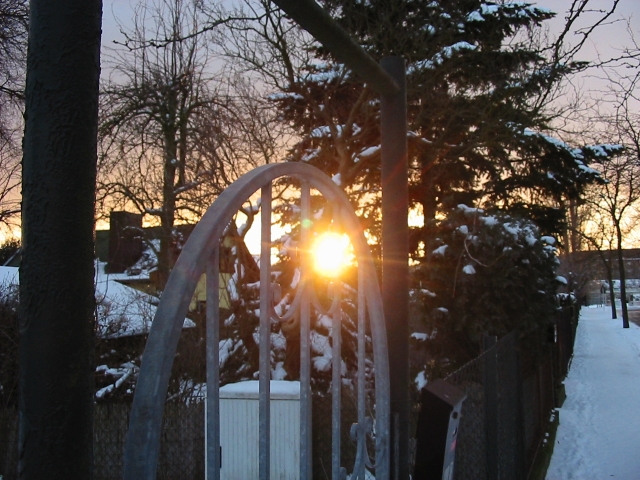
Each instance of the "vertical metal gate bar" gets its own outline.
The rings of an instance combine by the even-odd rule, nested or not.
[[[221,466],[219,408],[219,244],[216,240],[212,254],[206,268],[206,408],[205,412],[206,420],[206,480],[219,480]]]
[[[260,480],[269,480],[270,474],[270,379],[271,375],[270,356],[270,349],[271,319],[270,310],[272,305],[271,292],[271,206],[272,184],[270,182],[261,188],[261,243],[260,266],[260,316],[259,339],[260,343],[259,362],[259,472]]]
[[[310,480],[312,475],[312,450],[311,417],[312,402],[310,384],[310,307],[308,289],[309,273],[308,258],[307,253],[302,253],[302,261],[300,265],[303,291],[300,314],[300,353],[301,357],[300,370],[300,439],[301,443],[300,460],[300,480]],[[301,246],[302,252],[306,252],[309,244],[310,212],[310,187],[308,182],[303,180],[301,184],[301,216],[300,220],[301,230]]]
[[[366,345],[365,341],[366,315],[366,310],[364,286],[364,268],[358,268],[358,331],[357,335],[358,349],[358,383],[357,418],[358,426],[357,449],[357,458],[361,459],[354,474],[357,480],[365,480],[364,472],[365,466],[364,456],[366,452],[365,447],[366,436],[365,427],[365,410],[366,406],[365,387],[365,365]]]
[[[340,410],[341,404],[341,327],[342,313],[340,307],[340,286],[338,281],[332,287],[334,295],[338,297],[338,303],[337,310],[332,313],[332,480],[341,480],[340,472],[341,430],[341,414]]]

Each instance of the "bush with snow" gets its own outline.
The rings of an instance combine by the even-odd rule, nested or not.
[[[431,295],[413,294],[414,309],[420,314],[424,330],[430,333],[429,338],[420,343],[429,350],[431,358],[447,358],[448,362],[434,362],[432,369],[452,369],[480,354],[484,335],[502,336],[514,330],[520,333],[521,338],[527,338],[527,348],[535,349],[544,341],[557,307],[556,290],[560,281],[556,274],[558,263],[554,238],[544,235],[532,221],[496,211],[490,212],[458,204],[440,224],[439,236],[431,252],[427,252],[421,263],[415,270],[416,291],[427,290]]]

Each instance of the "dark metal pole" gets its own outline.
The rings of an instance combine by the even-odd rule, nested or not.
[[[365,82],[381,95],[396,95],[399,91],[399,87],[384,69],[380,67],[372,57],[368,55],[360,45],[330,17],[330,15],[313,0],[272,0],[277,5],[303,28],[307,31],[335,56],[339,61],[343,63],[356,73]]]
[[[31,0],[27,66],[23,175],[22,227],[23,254],[20,272],[20,380],[19,479],[92,479],[94,377],[93,367],[94,289],[94,257],[93,234],[97,146],[98,92],[100,69],[100,45],[102,4],[100,0]]]
[[[391,401],[391,418],[397,418],[398,424],[392,428],[392,432],[397,432],[397,438],[392,438],[392,445],[398,445],[391,452],[397,452],[397,456],[392,453],[392,471],[400,473],[398,479],[407,480],[410,474],[409,435],[409,372],[408,349],[409,340],[408,321],[409,280],[408,259],[408,183],[405,64],[401,57],[387,57],[382,60],[381,65],[384,69],[400,87],[400,92],[392,95],[383,95],[381,99],[382,213],[382,252],[383,256],[382,283],[383,303],[389,349]]]

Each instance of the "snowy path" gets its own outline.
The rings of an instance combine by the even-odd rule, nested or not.
[[[582,308],[571,369],[565,382],[567,398],[560,412],[560,421],[551,462],[547,475],[547,480],[599,480],[603,479],[640,480],[640,327],[632,323],[629,329],[622,329],[622,320],[612,320],[608,308]]]

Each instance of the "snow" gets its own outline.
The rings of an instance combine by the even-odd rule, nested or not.
[[[467,21],[472,22],[482,22],[484,21],[484,17],[477,11],[473,12],[467,16]]]
[[[585,165],[581,163],[578,163],[578,165],[579,169],[580,169],[586,173],[596,175],[600,174],[599,173],[598,171]]]
[[[638,452],[638,433],[640,429],[640,416],[636,410],[640,399],[640,383],[637,376],[640,371],[640,327],[632,323],[629,329],[623,329],[621,319],[611,320],[609,307],[582,308],[570,372],[564,382],[567,396],[563,406],[559,409],[560,421],[553,453],[546,480],[610,479],[640,479],[640,456]]]
[[[224,321],[224,326],[227,327],[231,326],[234,323],[235,319],[235,314],[236,313],[232,314]]]
[[[104,274],[105,263],[96,261],[95,270],[95,291],[97,306],[98,334],[104,338],[117,338],[148,333],[153,319],[155,316],[158,299],[119,282],[119,280],[129,280],[133,278],[125,274]],[[182,327],[187,328],[194,327],[196,323],[186,318]]]
[[[232,352],[233,344],[233,339],[225,339],[220,341],[219,342],[219,362],[220,368],[223,368],[225,364]]]
[[[588,146],[584,148],[590,151],[597,157],[607,157],[610,153],[614,152],[618,152],[622,151],[624,147],[622,145],[612,144],[603,144],[599,145]]]
[[[481,217],[480,218],[480,219],[485,225],[490,226],[494,226],[498,224],[498,222],[497,217],[489,215],[491,216]]]
[[[321,354],[312,358],[314,368],[319,371],[327,371],[331,368],[332,356],[332,348],[329,341],[329,337],[318,333],[312,330],[311,335],[311,346],[313,353]]]
[[[482,4],[481,7],[481,11],[483,16],[486,15],[493,15],[499,12],[500,8],[498,5],[492,5]]]
[[[304,162],[308,162],[312,160],[317,157],[320,153],[320,149],[308,149],[305,154],[300,159]]]
[[[114,390],[119,389],[133,374],[138,372],[139,368],[132,363],[128,362],[121,365],[119,369],[112,368],[108,368],[107,365],[102,365],[96,368],[96,372],[102,372],[113,377],[118,377],[115,382],[100,389],[96,392],[95,396],[98,400]]]
[[[484,210],[479,208],[468,207],[467,205],[463,204],[459,204],[458,206],[457,204],[457,209],[462,211],[467,215],[474,215],[484,213]]]
[[[301,273],[299,268],[295,268],[294,273],[290,286],[292,288],[296,288],[301,278]]]
[[[420,29],[432,35],[433,35],[437,32],[436,28],[432,25],[428,24],[426,24],[422,26],[421,25]]]
[[[272,348],[275,350],[284,350],[286,347],[286,337],[281,333],[271,333],[270,339]]]
[[[476,273],[476,271],[473,265],[469,264],[463,267],[463,271],[465,274],[472,275]]]
[[[475,50],[477,47],[465,41],[461,41],[449,46],[442,48],[442,55],[446,58],[450,58],[454,52],[465,50]]]
[[[619,153],[623,148],[621,145],[611,144],[592,145],[581,148],[572,148],[564,142],[548,135],[543,134],[527,128],[523,129],[512,123],[511,127],[515,130],[521,130],[524,135],[537,137],[553,145],[560,150],[564,150],[573,156],[577,168],[587,174],[596,176],[600,175],[598,171],[584,164],[584,152],[588,151],[596,157],[607,157],[612,154]],[[553,173],[547,172],[547,176],[551,179],[554,179]]]
[[[227,281],[226,287],[229,294],[230,299],[234,301],[235,301],[239,300],[240,296],[237,290],[236,280],[237,278],[237,273],[234,273]]]
[[[0,266],[0,285],[5,286],[12,286],[10,285],[16,286],[19,284],[18,275],[18,268],[12,267]]]
[[[429,337],[429,335],[425,333],[421,333],[415,332],[411,334],[411,337],[416,339],[420,341],[426,341]]]
[[[556,276],[556,281],[564,285],[567,285],[568,283],[566,278],[562,276]]]
[[[434,256],[444,256],[445,252],[448,247],[448,245],[443,245],[437,248],[432,252]]]
[[[331,358],[324,356],[317,356],[312,358],[314,369],[323,372],[329,371],[331,367]]]
[[[524,239],[526,243],[530,246],[534,246],[537,241],[534,234],[530,229],[526,229],[526,234]]]
[[[416,376],[414,380],[415,383],[419,391],[421,390],[427,385],[428,381],[426,377],[425,371],[420,371]]]
[[[333,319],[328,315],[320,315],[318,321],[318,325],[328,329],[332,328],[333,324]]]
[[[317,138],[330,137],[331,135],[330,127],[325,125],[326,126],[321,126],[316,128],[310,132],[309,136],[312,138]]]
[[[318,71],[314,73],[309,73],[303,76],[301,80],[310,82],[314,82],[320,84],[328,83],[340,77],[343,73],[343,68],[340,66],[333,68],[325,64],[317,66]]]
[[[272,370],[272,378],[275,380],[279,381],[284,380],[285,376],[286,377],[287,373],[283,366],[284,362],[277,362],[274,370]]]
[[[420,292],[428,296],[432,297],[436,297],[436,294],[432,292],[427,289],[420,289]]]
[[[477,46],[464,41],[461,41],[445,47],[439,52],[434,55],[431,59],[418,61],[411,65],[407,69],[407,73],[411,74],[423,69],[432,69],[442,64],[447,59],[452,58],[455,53],[466,51],[472,51],[477,49]]]
[[[266,97],[270,100],[275,101],[287,99],[298,100],[304,100],[303,96],[297,93],[289,92],[278,92],[276,93],[271,94]]]
[[[506,231],[514,236],[514,238],[518,238],[517,237],[520,232],[520,228],[516,225],[509,223],[508,224],[504,224],[503,227]]]
[[[381,147],[379,145],[377,146],[368,147],[359,153],[359,157],[367,157],[371,156],[375,154],[379,151]]]
[[[331,127],[325,125],[316,128],[311,131],[309,135],[310,138],[332,138]],[[336,125],[335,129],[337,133],[337,137],[342,137],[345,132],[345,125]],[[352,127],[352,135],[357,135],[361,130],[359,126],[354,124]]]

